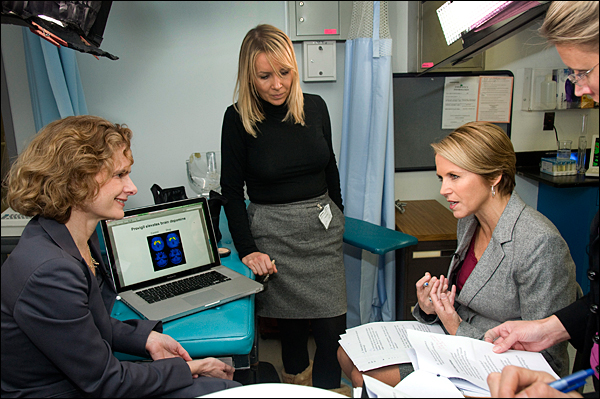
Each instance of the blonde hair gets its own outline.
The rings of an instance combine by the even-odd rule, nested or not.
[[[270,65],[278,76],[282,77],[278,68],[273,65],[277,64],[289,70],[292,76],[292,81],[289,94],[286,100],[287,111],[284,121],[292,120],[297,124],[304,126],[304,101],[299,79],[297,63],[291,40],[284,32],[274,26],[263,24],[251,29],[246,35],[240,49],[237,80],[234,92],[234,107],[241,117],[245,130],[256,138],[256,125],[264,120],[265,116],[260,106],[259,95],[255,85],[255,78],[257,78],[256,59],[260,54],[264,53]],[[235,100],[236,94],[238,98],[237,105]]]
[[[69,220],[72,208],[93,199],[98,194],[101,184],[96,180],[96,176],[101,170],[109,171],[108,178],[114,173],[113,155],[121,149],[128,160],[133,163],[130,147],[132,132],[127,127],[112,123],[95,116],[84,115],[67,117],[50,123],[41,130],[17,159],[9,172],[6,184],[8,188],[7,198],[9,206],[16,211],[27,216],[39,215],[65,223]]]
[[[541,35],[547,39],[549,43],[553,45],[576,46],[581,46],[590,51],[598,52],[599,46],[599,9],[597,1],[553,1],[550,6],[547,12],[543,23],[539,31]]]
[[[501,179],[497,186],[498,193],[502,195],[510,195],[515,187],[516,157],[511,141],[505,132],[498,126],[487,122],[469,122],[458,128],[439,142],[431,144],[435,152],[457,166],[468,171],[479,175],[491,183],[501,175]]]

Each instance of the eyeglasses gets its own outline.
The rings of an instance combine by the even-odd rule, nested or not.
[[[576,73],[572,73],[567,76],[567,79],[578,86],[581,86],[581,81],[589,75],[599,64],[596,64],[596,65],[587,71],[585,72],[574,74]]]

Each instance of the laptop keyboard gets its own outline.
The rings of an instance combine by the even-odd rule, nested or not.
[[[143,298],[146,302],[151,303],[157,302],[163,300],[180,295],[226,281],[231,280],[230,278],[216,271],[212,271],[154,287],[136,292],[136,294]]]

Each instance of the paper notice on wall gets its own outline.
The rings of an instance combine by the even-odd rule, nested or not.
[[[466,123],[474,121],[501,123],[510,123],[512,101],[513,77],[495,76],[478,76],[474,77],[445,77],[442,116],[442,129],[455,129]]]
[[[477,121],[493,122],[500,123],[510,123],[512,99],[513,77],[487,76],[480,76],[477,115]]]
[[[475,121],[477,116],[477,107],[480,81],[479,77],[445,77],[442,118],[442,129],[454,129],[468,122]]]

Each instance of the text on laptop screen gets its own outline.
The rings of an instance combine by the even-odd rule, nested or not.
[[[129,216],[119,220],[107,221],[108,235],[113,251],[115,265],[119,282],[122,287],[210,264],[215,261],[211,248],[207,226],[202,207],[202,202],[148,213]]]

